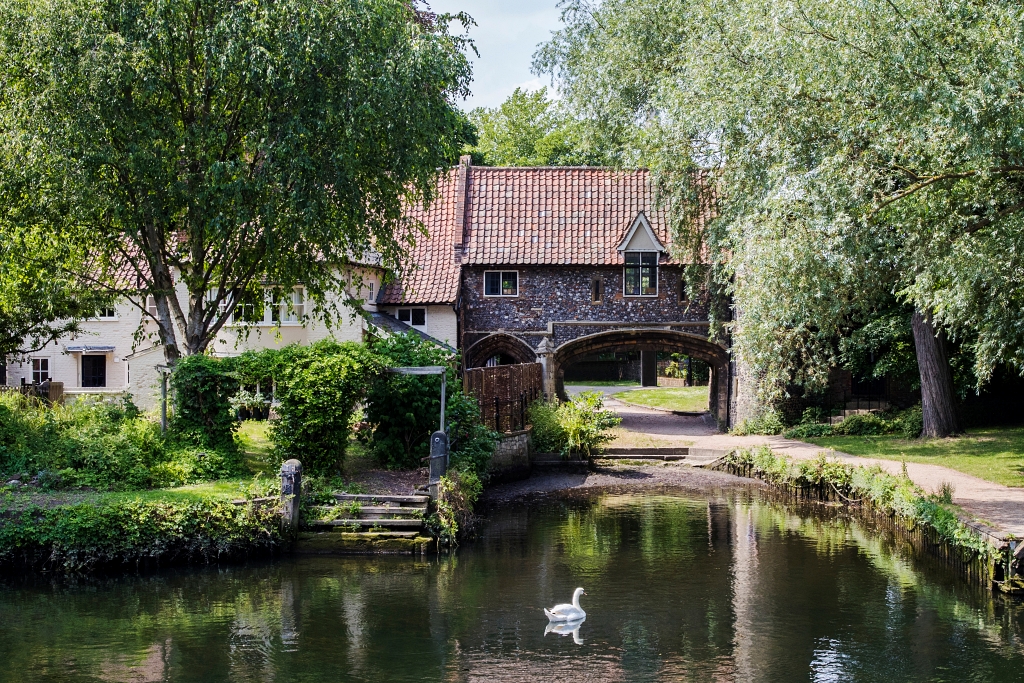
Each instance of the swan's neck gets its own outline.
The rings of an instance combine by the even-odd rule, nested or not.
[[[580,609],[579,598],[580,598],[580,594],[579,592],[575,592],[573,596],[572,604],[574,608],[579,609]]]

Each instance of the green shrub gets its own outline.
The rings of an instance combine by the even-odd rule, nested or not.
[[[530,406],[528,416],[533,427],[533,444],[535,449],[542,452],[559,452],[564,456],[577,454],[589,457],[600,445],[613,439],[608,432],[622,421],[611,411],[603,410],[603,394],[599,392],[582,392],[568,401],[548,403],[540,400]]]
[[[773,410],[767,410],[755,417],[746,419],[730,432],[735,435],[776,435],[781,433],[785,430],[785,425],[779,413]]]
[[[784,436],[789,439],[801,439],[832,436],[835,434],[832,426],[828,424],[818,423],[807,423],[798,425],[784,432]]]
[[[438,545],[442,547],[456,547],[459,538],[470,530],[472,525],[474,506],[482,489],[480,479],[471,471],[461,471],[454,468],[439,480],[438,487],[438,495],[435,511],[427,520],[427,526],[438,540]]]
[[[876,415],[871,413],[865,414],[855,414],[847,417],[834,428],[835,434],[860,436],[871,435],[879,435],[887,433],[887,424],[883,419]]]
[[[549,453],[561,452],[566,442],[566,437],[558,421],[557,411],[558,407],[558,402],[549,402],[543,399],[539,399],[530,405],[528,412],[528,420],[532,427],[533,448],[538,452]]]
[[[174,409],[170,427],[181,441],[204,447],[217,448],[230,451],[235,449],[233,436],[238,423],[230,400],[238,393],[239,383],[234,374],[230,359],[217,359],[202,353],[178,359],[170,378]]]
[[[429,454],[429,436],[439,428],[441,375],[399,375],[381,373],[373,382],[365,402],[365,420],[372,428],[362,434],[370,452],[378,462],[389,469],[409,469],[423,466]],[[498,436],[480,423],[479,408],[474,399],[463,394],[461,384],[457,379],[454,368],[455,357],[447,351],[410,332],[373,341],[372,349],[388,367],[442,366],[446,368],[446,399],[445,420],[450,442],[450,465],[483,474],[492,454]]]
[[[112,566],[139,565],[161,565],[183,562],[211,562],[245,556],[269,554],[279,548],[282,541],[279,518],[275,509],[233,505],[222,501],[148,502],[137,500],[123,500],[98,504],[79,504],[46,509],[35,507],[17,511],[0,511],[0,567],[37,567],[70,571],[82,571]]]
[[[0,475],[27,475],[44,488],[75,488],[86,487],[103,490],[135,490],[159,486],[181,485],[234,474],[241,468],[237,451],[202,447],[161,436],[157,423],[140,416],[138,409],[128,400],[106,401],[93,397],[84,397],[64,405],[48,406],[15,393],[0,394]]]
[[[297,458],[303,463],[304,470],[315,476],[330,476],[340,470],[351,431],[356,406],[365,394],[371,378],[378,373],[380,362],[363,344],[322,341],[308,347],[305,352],[295,354],[289,367],[282,372],[277,391],[279,420],[271,428],[271,437],[282,459]]]

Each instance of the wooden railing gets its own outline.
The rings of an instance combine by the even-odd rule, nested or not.
[[[527,410],[531,402],[541,397],[543,384],[542,367],[540,363],[520,364],[467,369],[463,374],[464,391],[476,399],[480,407],[482,421],[490,428],[500,432],[510,432],[524,429],[527,422]]]
[[[31,384],[11,386],[6,386],[0,385],[0,392],[13,392],[20,393],[27,396],[33,396],[51,404],[56,403],[62,403],[64,398],[64,382],[46,382],[42,384]]]

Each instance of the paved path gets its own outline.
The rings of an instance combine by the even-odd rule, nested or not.
[[[815,445],[778,436],[735,436],[719,433],[711,421],[703,418],[674,416],[670,413],[630,405],[608,398],[605,405],[617,412],[622,420],[617,440],[610,446],[688,446],[696,448],[729,449],[767,444],[775,451],[798,460],[815,459],[822,452],[843,461],[862,466],[877,464],[896,475],[901,471],[902,463],[898,461],[856,456],[824,449]],[[941,466],[907,462],[907,471],[912,480],[927,492],[935,492],[946,482],[954,486],[954,502],[1001,537],[1011,534],[1024,538],[1024,488],[1013,488],[994,483]],[[640,437],[645,442],[636,443]]]

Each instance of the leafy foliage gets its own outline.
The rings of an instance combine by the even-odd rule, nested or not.
[[[115,403],[83,398],[67,405],[48,406],[18,393],[0,393],[0,474],[34,478],[41,488],[73,488],[86,487],[104,490],[135,490],[161,486],[173,486],[229,476],[241,470],[241,464],[236,450],[204,448],[161,437],[157,424],[141,416],[130,402]]]
[[[0,510],[0,566],[11,568],[32,567],[68,571],[87,571],[107,567],[171,564],[190,561],[207,563],[256,555],[267,555],[281,548],[283,543],[277,511],[272,507],[238,506],[222,501],[156,502],[128,499],[95,505],[86,503],[45,509],[34,507],[17,511]]]
[[[477,129],[478,143],[466,149],[473,154],[475,163],[496,166],[566,166],[605,165],[609,161],[606,154],[590,140],[584,139],[584,128],[560,110],[556,102],[549,99],[546,87],[531,93],[518,88],[497,108],[475,108],[468,116]]]
[[[391,469],[406,469],[422,466],[424,458],[429,457],[429,436],[439,428],[441,375],[417,376],[411,375],[381,374],[374,381],[367,395],[365,410],[366,420],[373,428],[366,436],[370,451],[381,464]],[[445,419],[451,453],[450,466],[460,465],[482,474],[493,452],[497,436],[480,423],[479,410],[474,399],[465,395],[456,377],[451,353],[411,333],[374,340],[371,347],[385,365],[393,367],[440,366],[446,367],[446,400]]]
[[[468,533],[472,526],[474,505],[482,490],[482,483],[473,471],[453,469],[440,479],[438,486],[438,496],[434,513],[427,519],[427,524],[437,541],[439,546],[453,548],[458,545],[458,539]]]
[[[920,405],[905,410],[879,414],[872,413],[850,415],[837,425],[823,424],[814,421],[815,417],[809,417],[805,410],[805,418],[801,424],[785,431],[786,438],[814,438],[841,435],[859,436],[893,434],[908,438],[916,438],[921,435],[923,427],[923,419]]]
[[[282,459],[297,458],[303,463],[304,470],[315,476],[328,476],[337,473],[342,463],[350,435],[355,408],[380,368],[380,361],[362,344],[321,341],[293,354],[290,364],[282,374],[278,389],[280,419],[273,425],[271,436]]]
[[[169,381],[174,408],[171,424],[173,432],[184,441],[198,445],[230,450],[234,448],[233,434],[238,425],[231,400],[238,393],[239,385],[233,373],[231,361],[219,359],[203,354],[199,354],[181,359],[175,365]]]
[[[79,331],[82,320],[95,316],[98,309],[112,303],[110,294],[91,286],[73,274],[80,269],[85,259],[84,251],[69,242],[65,235],[29,228],[20,228],[8,222],[13,218],[3,213],[8,202],[0,196],[0,226],[0,357],[39,350],[49,342]]]
[[[742,317],[733,331],[736,351],[752,366],[766,402],[782,397],[793,384],[822,388],[839,359],[838,341],[893,310],[893,298],[927,314],[973,351],[977,381],[984,382],[1000,361],[1024,370],[1024,331],[1016,315],[1024,301],[1024,167],[1020,163],[1024,142],[1019,133],[1024,107],[1015,89],[1024,54],[1017,36],[1024,20],[1015,4],[899,0],[782,2],[763,0],[676,2],[672,0],[573,0],[564,6],[565,27],[537,53],[535,68],[556,75],[565,106],[579,119],[621,138],[629,159],[654,168],[680,238],[693,262],[705,255],[715,264],[711,278],[732,294]],[[708,223],[694,221],[697,191],[693,172],[716,179],[718,218]],[[903,372],[905,356],[892,347],[892,367]]]
[[[548,403],[542,400],[534,402],[529,408],[529,418],[533,427],[534,448],[543,452],[560,452],[563,456],[578,455],[589,457],[602,444],[613,439],[607,432],[622,421],[611,411],[603,410],[603,393],[590,391],[581,393],[564,402],[558,403]]]
[[[351,313],[334,294],[359,277],[350,266],[372,248],[385,267],[398,267],[417,229],[402,207],[432,197],[438,170],[454,162],[471,133],[467,119],[452,103],[469,92],[468,39],[448,32],[450,21],[470,22],[466,15],[424,15],[406,0],[288,0],[239,3],[229,0],[99,3],[88,0],[3,0],[0,9],[0,192],[7,217],[21,226],[42,226],[47,233],[64,235],[92,253],[83,277],[91,277],[145,309],[144,297],[154,295],[159,335],[168,359],[203,352],[244,296],[262,296],[263,282],[273,282],[285,295],[299,283],[307,290],[306,317],[328,320]],[[177,286],[188,292],[184,306],[173,292]]]

